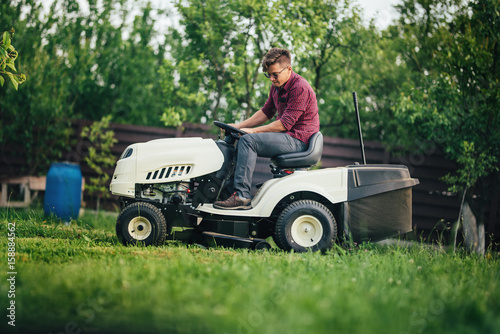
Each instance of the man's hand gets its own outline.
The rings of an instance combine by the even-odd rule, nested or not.
[[[269,124],[262,126],[251,128],[240,128],[240,130],[244,131],[248,134],[252,133],[273,132],[284,132],[288,130],[283,126],[283,125],[280,120],[278,120]]]
[[[276,132],[284,132],[288,130],[283,126],[280,120],[275,121],[270,123],[266,125],[262,125],[269,120],[266,115],[260,110],[253,115],[253,116],[246,120],[240,123],[236,124],[228,124],[247,133]]]
[[[256,133],[255,129],[253,128],[243,128],[239,129],[247,133],[248,134],[252,133]]]

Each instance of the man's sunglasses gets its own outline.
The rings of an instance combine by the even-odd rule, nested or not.
[[[287,66],[284,68],[279,72],[277,73],[272,73],[270,74],[266,72],[266,73],[263,74],[268,78],[272,77],[271,76],[275,79],[277,79],[280,74],[286,69],[289,67]]]

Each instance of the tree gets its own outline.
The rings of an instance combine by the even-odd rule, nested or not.
[[[128,18],[136,1],[119,1],[105,0],[101,2],[87,1],[88,12],[83,11],[78,0],[53,1],[46,16],[42,10],[42,5],[39,1],[22,0],[17,3],[0,3],[0,30],[6,25],[16,27],[16,47],[24,57],[16,59],[20,68],[30,74],[30,78],[16,94],[5,94],[8,88],[0,91],[1,130],[0,141],[2,151],[26,160],[29,167],[22,173],[35,174],[45,174],[52,161],[65,158],[65,153],[71,150],[72,119],[99,120],[103,115],[112,114],[117,122],[133,123],[147,125],[158,125],[164,109],[163,94],[158,78],[158,69],[164,61],[165,45],[153,45],[152,41],[156,36],[154,29],[153,10],[148,6],[130,25]]]
[[[320,111],[321,129],[324,134],[348,138],[357,135],[352,98],[352,92],[357,90],[362,99],[368,99],[373,95],[369,89],[370,83],[374,82],[369,76],[374,70],[367,70],[367,66],[374,66],[375,62],[371,59],[367,61],[367,54],[378,47],[378,37],[374,26],[364,27],[361,23],[361,9],[348,0],[323,0],[319,1],[283,2],[281,11],[287,15],[286,25],[290,27],[292,49],[296,58],[294,69],[301,75],[308,79],[314,89],[317,96]],[[369,123],[369,114],[365,113],[365,109],[361,109],[363,121]],[[371,133],[367,132],[366,137],[371,138]]]
[[[499,156],[500,132],[500,120],[498,114],[500,92],[498,75],[500,68],[498,60],[498,44],[500,32],[494,28],[500,24],[499,5],[494,1],[476,1],[458,6],[455,16],[448,23],[443,16],[442,21],[422,30],[422,34],[431,34],[432,38],[427,36],[428,44],[421,46],[425,52],[422,60],[416,55],[412,56],[414,87],[402,91],[397,112],[398,119],[406,124],[401,129],[415,129],[410,133],[420,139],[430,140],[435,143],[453,160],[458,162],[465,168],[466,163],[461,163],[467,157],[477,160],[473,171],[457,170],[463,176],[451,178],[456,190],[475,185],[481,178],[496,170]],[[424,10],[425,22],[430,21],[428,11]],[[448,7],[457,6],[457,2],[447,2]],[[427,4],[425,8],[434,8],[427,2],[422,2]],[[419,2],[412,2],[413,6],[418,6]],[[410,12],[412,18],[416,17]]]
[[[415,148],[417,143],[426,140],[442,150],[445,154],[459,166],[455,175],[449,175],[443,179],[448,182],[451,190],[464,194],[473,187],[479,195],[474,207],[479,226],[484,226],[484,204],[487,199],[485,190],[488,185],[488,177],[497,172],[500,159],[500,117],[498,113],[500,105],[500,85],[498,75],[500,71],[498,46],[500,33],[500,4],[494,0],[477,0],[469,2],[453,1],[441,1],[407,0],[400,8],[401,15],[400,32],[404,37],[409,37],[414,45],[405,45],[405,60],[411,70],[408,80],[411,84],[403,87],[395,112],[396,118],[402,124],[398,132],[402,138],[406,138],[406,148]],[[469,192],[468,200],[472,203],[472,192]],[[409,43],[407,39],[403,43]]]
[[[26,159],[28,169],[21,172],[31,174],[46,173],[51,162],[61,157],[64,151],[68,149],[70,130],[68,107],[65,100],[68,91],[64,81],[64,74],[61,70],[64,64],[60,57],[49,55],[43,45],[43,37],[47,31],[46,26],[39,21],[41,14],[41,4],[31,1],[21,1],[19,5],[10,3],[2,3],[2,24],[7,24],[16,28],[16,46],[19,52],[23,57],[17,59],[19,67],[30,74],[30,80],[25,82],[17,94],[6,94],[6,90],[0,90],[0,109],[2,114],[1,121],[0,143],[3,152],[8,152],[12,155],[18,155],[20,159]],[[21,8],[29,8],[29,13],[22,21],[21,17]]]
[[[205,122],[217,119],[232,121],[247,116],[253,112],[256,96],[264,96],[260,93],[255,93],[261,83],[257,75],[260,67],[260,60],[264,53],[264,48],[269,46],[266,34],[274,11],[262,2],[253,0],[228,0],[222,1],[206,0],[176,1],[176,7],[180,15],[182,28],[171,32],[172,62],[165,65],[161,72],[165,74],[163,85],[169,99],[168,108],[163,118],[166,123],[178,114],[177,121]]]
[[[141,8],[141,14],[133,17],[132,23],[128,23],[134,6],[140,2],[134,0],[117,2],[110,0],[106,0],[99,4],[93,1],[88,1],[88,13],[83,13],[77,2],[66,0],[52,3],[46,24],[50,30],[56,30],[58,34],[51,34],[45,49],[53,55],[61,55],[65,62],[62,69],[67,76],[66,80],[69,90],[68,102],[75,112],[75,117],[93,120],[98,120],[103,116],[111,113],[116,121],[147,125],[158,125],[163,109],[163,95],[157,79],[158,69],[162,64],[164,56],[164,45],[158,45],[156,51],[152,44],[155,37],[153,14],[159,15],[148,4]]]
[[[85,156],[84,161],[94,172],[96,176],[90,178],[90,181],[87,186],[87,191],[96,197],[97,211],[96,216],[97,218],[100,206],[100,200],[104,198],[108,198],[110,195],[108,187],[109,187],[110,176],[106,169],[112,167],[115,163],[115,158],[111,151],[111,149],[118,140],[114,137],[114,131],[109,130],[109,124],[111,120],[111,115],[103,117],[100,121],[96,121],[90,126],[83,129],[81,133],[81,138],[90,142],[87,156]]]
[[[272,5],[254,0],[230,0],[221,1],[194,0],[175,2],[181,17],[181,29],[171,31],[172,61],[162,67],[163,86],[168,97],[168,108],[163,118],[166,123],[173,120],[178,124],[184,120],[193,122],[210,121],[217,118],[231,121],[246,118],[264,104],[269,92],[269,82],[261,75],[261,59],[271,47],[288,47],[294,55],[294,70],[309,79],[316,89],[319,98],[327,107],[320,113],[325,125],[345,110],[353,111],[352,104],[338,108],[337,94],[332,94],[332,89],[342,90],[343,96],[351,96],[352,87],[346,91],[342,81],[338,84],[334,79],[353,53],[359,53],[369,39],[366,29],[361,26],[358,8],[352,7],[350,3],[338,0],[308,1],[290,1],[274,0]],[[353,77],[354,69],[350,68],[346,78]],[[345,134],[352,132],[343,128]],[[354,123],[349,128],[356,129]]]

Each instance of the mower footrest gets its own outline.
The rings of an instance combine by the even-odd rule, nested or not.
[[[271,249],[270,245],[263,239],[251,238],[243,238],[230,235],[223,234],[212,232],[204,231],[202,234],[204,240],[209,247],[214,247],[218,246],[234,248],[260,249]],[[266,246],[269,245],[269,247]]]

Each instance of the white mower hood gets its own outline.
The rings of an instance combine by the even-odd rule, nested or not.
[[[135,197],[135,184],[175,182],[209,174],[220,169],[224,160],[223,154],[212,139],[196,138],[174,138],[153,140],[148,142],[132,144],[126,149],[117,163],[110,187],[111,192],[115,195]]]

